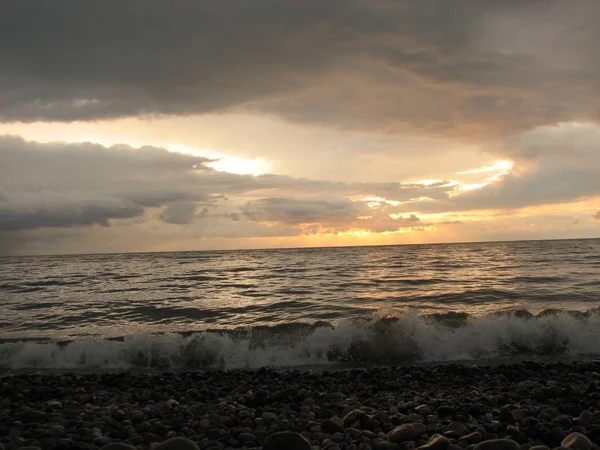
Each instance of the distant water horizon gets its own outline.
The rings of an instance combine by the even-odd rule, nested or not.
[[[588,358],[600,355],[600,238],[572,239],[299,248],[24,256],[2,257],[0,267],[0,367],[7,369],[79,369],[83,370],[132,369],[186,369],[284,367],[418,363],[448,361],[513,360],[517,358]]]
[[[179,250],[159,250],[137,251],[118,252],[114,251],[51,253],[12,254],[0,255],[0,259],[16,258],[76,256],[109,255],[134,255],[174,253],[222,252],[238,252],[262,250],[267,251],[292,250],[303,250],[348,248],[397,247],[448,245],[483,244],[506,243],[536,242],[577,241],[600,240],[600,237],[578,237],[576,238],[555,238],[533,239],[486,240],[437,242],[413,243],[377,244],[328,245],[302,246],[262,247],[216,248],[212,249],[206,248]]]

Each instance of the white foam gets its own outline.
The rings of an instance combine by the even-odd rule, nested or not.
[[[420,316],[415,312],[405,313],[393,321],[381,320],[390,312],[380,312],[369,321],[345,321],[334,328],[318,327],[308,333],[283,336],[277,334],[256,336],[235,337],[231,334],[204,332],[185,337],[177,334],[127,336],[123,341],[95,340],[83,340],[61,345],[55,343],[15,342],[0,344],[0,366],[12,369],[108,369],[121,370],[133,368],[192,369],[215,368],[237,369],[241,368],[314,366],[331,364],[339,361],[382,364],[420,361],[435,362],[462,360],[476,360],[524,355],[533,356],[571,356],[600,355],[600,316],[593,314],[583,320],[566,313],[530,319],[513,316],[490,315],[478,318],[470,318],[461,326],[449,326]]]

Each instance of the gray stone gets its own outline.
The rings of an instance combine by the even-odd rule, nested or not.
[[[451,422],[448,426],[448,431],[452,431],[456,433],[459,437],[466,435],[468,431],[465,425],[459,422],[453,421],[455,422]]]
[[[376,450],[400,450],[404,448],[399,444],[386,441],[381,442],[376,445]]]
[[[44,423],[46,422],[48,418],[48,414],[45,412],[37,410],[27,410],[23,415],[23,419],[27,422],[40,423]]]
[[[344,422],[342,418],[336,417],[332,417],[322,422],[321,427],[322,431],[329,434],[333,434],[339,432],[344,432]]]
[[[353,439],[355,439],[362,435],[361,430],[360,430],[353,428],[348,428],[345,430],[345,434]]]
[[[416,413],[422,415],[427,415],[431,413],[431,410],[429,406],[424,404],[416,407],[415,410]]]
[[[440,417],[444,417],[451,416],[455,413],[453,406],[444,405],[437,408],[437,413]]]
[[[505,407],[500,410],[499,418],[500,422],[506,423],[507,424],[512,425],[516,424],[516,420],[514,415],[511,410],[506,407]]]
[[[520,445],[516,442],[512,440],[508,439],[494,439],[488,440],[482,442],[477,445],[477,450],[521,450]]]
[[[263,450],[312,450],[310,442],[302,435],[296,432],[286,431],[282,431],[270,435],[266,438],[262,447]]]
[[[584,435],[580,433],[574,432],[565,437],[561,444],[562,447],[571,449],[580,450],[586,450],[591,449],[593,445],[589,439]]]
[[[397,427],[390,431],[387,436],[390,442],[399,443],[407,441],[413,441],[418,439],[422,434],[426,433],[427,429],[425,425],[419,422],[409,423]]]
[[[257,440],[256,436],[254,434],[250,433],[241,433],[237,436],[237,440],[243,443],[246,442],[252,441],[256,442]]]
[[[469,443],[467,444],[479,443],[482,439],[482,435],[483,434],[478,431],[474,431],[476,432],[471,433],[460,438],[460,440]]]
[[[271,422],[276,420],[277,418],[276,414],[272,412],[266,412],[262,414],[262,419],[266,422]]]
[[[343,421],[344,427],[351,427],[369,430],[373,430],[373,419],[367,414],[361,410],[354,410],[349,413],[344,417]]]
[[[440,435],[437,435],[432,437],[428,443],[418,448],[420,449],[425,450],[446,450],[450,446],[451,442],[450,440]]]
[[[102,450],[137,450],[132,446],[124,443],[118,442],[114,442],[108,444],[103,447],[102,446]]]
[[[579,418],[586,423],[591,424],[595,422],[596,421],[595,416],[595,415],[588,410],[585,410],[580,413]]]
[[[174,437],[163,442],[153,447],[153,450],[200,450],[197,444],[189,439],[182,437]]]

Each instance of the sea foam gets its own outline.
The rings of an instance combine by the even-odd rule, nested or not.
[[[343,321],[334,326],[326,322],[310,324],[296,323],[275,326],[180,333],[147,334],[108,339],[75,340],[68,342],[13,341],[0,344],[0,366],[8,370],[28,369],[51,370],[123,370],[132,369],[185,370],[214,369],[252,369],[267,367],[334,366],[338,364],[373,365],[437,362],[494,360],[595,357],[600,355],[600,315],[597,310],[578,312],[547,310],[535,316],[525,311],[511,311],[475,317],[457,313],[424,316],[414,312],[396,313],[381,310],[372,316]]]

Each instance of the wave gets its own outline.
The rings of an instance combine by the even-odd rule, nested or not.
[[[0,366],[6,369],[118,370],[137,369],[185,370],[224,369],[256,369],[262,367],[330,366],[343,363],[355,365],[378,365],[435,362],[468,361],[526,357],[530,358],[581,357],[600,356],[600,309],[585,311],[546,310],[536,315],[524,310],[497,312],[479,318],[456,312],[422,315],[412,310],[401,314],[382,310],[369,317],[360,317],[342,322],[335,326],[327,322],[305,323],[290,323],[274,326],[152,334],[60,342],[23,340],[0,343]]]

